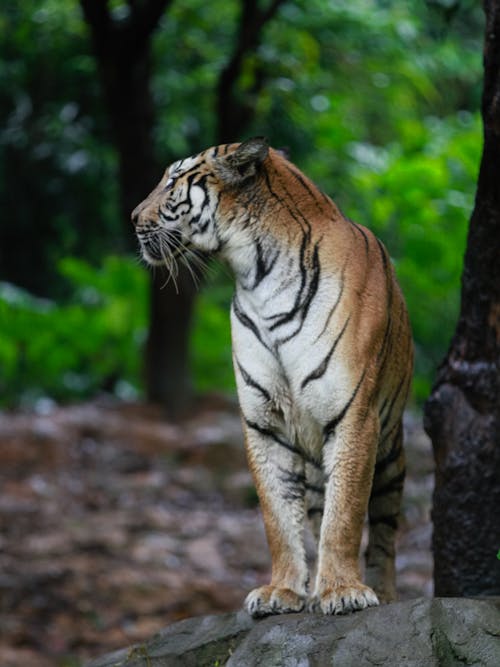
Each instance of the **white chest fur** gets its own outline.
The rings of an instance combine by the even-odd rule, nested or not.
[[[241,407],[245,418],[280,432],[287,440],[319,459],[323,442],[323,426],[344,403],[351,384],[345,377],[348,372],[343,363],[341,355],[329,361],[328,370],[316,379],[311,377],[327,357],[332,346],[331,332],[341,327],[341,316],[337,318],[339,323],[328,317],[340,286],[336,276],[322,279],[315,299],[303,320],[300,310],[291,318],[285,314],[294,312],[297,277],[290,281],[272,282],[250,292],[238,286],[231,313],[234,364]]]

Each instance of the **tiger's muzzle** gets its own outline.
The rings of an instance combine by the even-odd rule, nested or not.
[[[176,259],[189,250],[189,245],[183,238],[180,230],[174,229],[167,230],[163,227],[159,227],[156,223],[149,222],[146,228],[142,227],[136,227],[136,234],[139,241],[142,253],[144,258],[148,263],[169,265],[171,261]]]

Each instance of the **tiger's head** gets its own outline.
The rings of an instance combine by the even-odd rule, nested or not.
[[[249,201],[264,162],[269,154],[269,147],[265,138],[257,137],[240,144],[230,144],[213,147],[197,155],[175,162],[167,168],[160,182],[150,194],[132,213],[132,219],[145,261],[153,265],[166,265],[172,273],[177,256],[185,256],[200,251],[204,253],[219,253],[234,235],[234,231],[231,227],[231,220],[245,213],[245,201]]]

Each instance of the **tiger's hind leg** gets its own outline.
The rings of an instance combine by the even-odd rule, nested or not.
[[[365,578],[368,585],[375,590],[380,602],[390,602],[396,598],[395,572],[395,540],[400,510],[405,470],[404,450],[402,446],[403,434],[402,423],[400,419],[382,439],[381,450],[386,452],[376,462],[372,489],[368,509],[369,531],[369,541],[365,556],[366,560],[366,574]],[[388,446],[384,446],[384,440],[388,441]]]

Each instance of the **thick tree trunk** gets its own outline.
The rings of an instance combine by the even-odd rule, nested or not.
[[[135,250],[137,245],[130,222],[131,211],[155,186],[165,165],[159,166],[156,160],[152,134],[155,123],[155,111],[150,87],[151,79],[150,43],[152,32],[169,0],[150,0],[132,15],[125,26],[114,25],[106,0],[81,0],[85,15],[91,29],[102,85],[119,160],[120,207],[125,227],[128,248]],[[147,399],[163,404],[168,415],[174,417],[188,408],[192,398],[187,344],[195,291],[185,268],[180,266],[177,281],[180,287],[179,292],[161,271],[151,276],[150,291],[150,321],[145,359],[145,382]]]
[[[436,476],[432,516],[434,524],[433,546],[435,595],[500,595],[500,562],[497,558],[500,544],[500,230],[500,0],[485,0],[486,30],[484,60],[485,79],[482,108],[484,127],[484,146],[477,188],[475,207],[471,218],[462,281],[461,308],[458,325],[447,356],[439,370],[436,383],[425,407],[425,427],[432,441],[436,465]]]
[[[165,272],[157,271],[153,276],[151,290],[151,319],[146,351],[146,381],[149,399],[164,405],[166,413],[171,418],[182,416],[190,406],[193,395],[192,376],[189,366],[189,335],[196,289],[192,278],[186,270],[181,271],[179,266],[179,274],[176,279],[179,289],[178,294]]]

